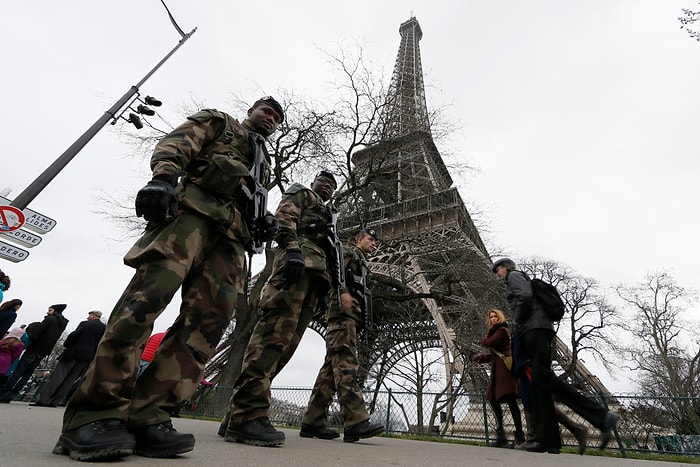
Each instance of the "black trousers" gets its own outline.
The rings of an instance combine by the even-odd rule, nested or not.
[[[545,329],[536,329],[525,332],[522,338],[526,353],[530,360],[534,393],[536,440],[548,448],[561,448],[561,439],[558,425],[554,411],[554,397],[597,428],[602,429],[607,411],[603,406],[586,396],[564,381],[560,380],[552,370],[552,345],[555,335],[554,331]]]

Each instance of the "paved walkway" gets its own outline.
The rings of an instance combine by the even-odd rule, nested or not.
[[[341,438],[330,441],[301,438],[296,430],[285,429],[286,443],[280,447],[257,447],[225,442],[216,434],[218,422],[187,419],[175,419],[174,424],[179,431],[194,433],[197,445],[193,451],[171,459],[151,459],[132,455],[114,463],[99,462],[100,465],[125,465],[187,467],[220,466],[249,466],[253,465],[321,467],[332,466],[414,466],[548,467],[573,466],[598,467],[671,467],[697,464],[631,460],[589,455],[583,456],[568,454],[552,455],[466,445],[404,440],[380,437],[368,439],[355,443],[343,443]],[[0,405],[0,467],[19,466],[37,467],[70,465],[75,466],[90,464],[70,460],[67,456],[52,455],[51,451],[59,435],[63,409],[57,408],[33,407],[21,402]]]

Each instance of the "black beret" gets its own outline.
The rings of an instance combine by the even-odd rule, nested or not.
[[[375,229],[369,227],[362,229],[361,233],[362,232],[363,232],[374,238],[375,240],[379,241],[379,237],[378,234]]]
[[[263,104],[267,105],[271,107],[279,114],[280,118],[280,124],[284,121],[285,116],[284,111],[282,107],[273,97],[268,95],[263,97],[259,99],[253,104],[253,108],[256,108]]]
[[[336,189],[338,187],[337,182],[333,174],[333,173],[330,172],[326,170],[321,170],[316,174],[315,178],[324,177],[328,178],[333,181]]]

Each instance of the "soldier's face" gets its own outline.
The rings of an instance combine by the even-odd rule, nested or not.
[[[280,124],[281,117],[273,108],[265,104],[262,104],[257,107],[249,109],[247,119],[255,131],[266,137],[270,135],[276,131]]]
[[[328,201],[331,197],[335,189],[335,185],[333,181],[329,178],[324,176],[318,176],[314,181],[312,185],[312,190],[318,194],[322,199],[324,201]]]
[[[357,244],[362,251],[367,254],[372,253],[376,249],[377,243],[376,239],[370,235],[366,234],[367,233],[362,233],[359,238]]]

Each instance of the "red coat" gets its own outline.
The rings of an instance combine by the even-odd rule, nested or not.
[[[478,354],[474,356],[473,361],[480,363],[491,363],[490,380],[486,390],[486,399],[491,402],[497,402],[508,396],[513,395],[517,396],[518,392],[517,380],[502,360],[494,351],[495,349],[506,356],[511,356],[510,341],[510,336],[506,322],[495,326],[490,330],[487,336],[481,339],[480,344],[491,349],[489,354]]]

